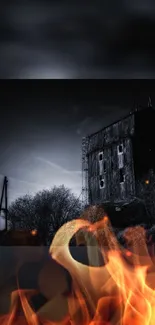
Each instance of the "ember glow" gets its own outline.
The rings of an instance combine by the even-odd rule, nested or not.
[[[31,235],[36,236],[37,234],[37,230],[35,229],[31,231]]]
[[[71,276],[72,280],[72,290],[65,298],[67,301],[67,312],[62,320],[59,322],[47,317],[48,313],[46,313],[46,319],[42,317],[40,311],[34,312],[28,301],[32,291],[25,291],[19,290],[12,293],[12,303],[9,315],[2,316],[0,320],[0,325],[12,325],[19,324],[38,325],[42,324],[55,325],[57,324],[62,325],[125,325],[155,325],[155,270],[154,259],[149,255],[146,240],[145,230],[139,226],[126,230],[125,237],[128,249],[121,246],[114,235],[108,216],[93,224],[86,220],[79,219],[69,222],[61,227],[56,234],[50,247],[49,252],[54,260],[67,269]],[[95,250],[92,248],[92,254],[98,254],[98,248],[102,254],[105,264],[101,266],[90,266],[82,264],[73,259],[70,253],[69,247],[69,243],[72,237],[79,231],[87,228],[87,233],[95,234],[96,244]],[[53,299],[47,303],[50,311],[54,306]],[[19,316],[18,309],[19,302],[23,311],[23,316]],[[90,257],[91,248],[87,246]]]

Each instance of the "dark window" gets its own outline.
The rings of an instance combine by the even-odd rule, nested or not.
[[[103,154],[101,152],[99,155],[99,159],[100,161],[103,160]]]
[[[124,181],[124,172],[122,167],[119,171],[120,175],[120,183],[123,183]]]
[[[100,188],[103,188],[104,186],[104,182],[103,178],[100,182]]]
[[[119,153],[123,153],[123,145],[119,145]]]
[[[112,170],[114,168],[114,164],[112,159],[111,161],[111,166]]]
[[[101,187],[105,186],[104,185],[104,181],[102,179],[100,183]]]
[[[100,177],[99,185],[100,189],[101,189],[105,187],[105,180],[103,175],[101,176]]]

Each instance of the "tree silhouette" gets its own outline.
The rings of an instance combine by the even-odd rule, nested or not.
[[[75,197],[75,195],[68,189],[63,185],[58,187],[54,186],[51,190],[44,190],[39,192],[34,196],[26,195],[17,199],[10,205],[8,213],[8,218],[13,229],[20,229],[31,230],[36,229],[40,235],[45,244],[49,244],[57,230],[65,223],[70,220],[77,218],[81,212],[81,203],[79,199]]]

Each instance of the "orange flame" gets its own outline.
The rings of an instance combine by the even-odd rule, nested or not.
[[[29,299],[32,294],[30,290],[24,291],[19,289],[12,293],[12,299],[11,310],[9,314],[0,318],[0,325],[13,325],[18,324],[39,325],[41,324],[46,325],[80,325],[155,325],[155,267],[147,249],[145,232],[142,227],[129,228],[125,233],[125,238],[128,249],[123,248],[118,242],[113,232],[107,215],[101,220],[93,224],[86,220],[79,219],[71,221],[61,227],[56,234],[49,249],[49,253],[53,259],[70,273],[72,280],[72,289],[69,295],[61,296],[58,307],[58,301],[54,297],[45,305],[46,313],[40,312],[34,312],[30,304]],[[87,244],[88,255],[91,259],[91,255],[98,254],[99,248],[104,260],[104,265],[100,266],[90,266],[82,264],[74,259],[70,254],[69,245],[70,240],[76,233],[82,229],[86,229],[95,236],[96,243],[95,250]],[[61,321],[56,321],[47,316],[57,306],[60,310],[64,307],[60,304],[65,301],[67,308],[67,312]],[[23,312],[23,316],[17,314],[19,304],[21,304]]]

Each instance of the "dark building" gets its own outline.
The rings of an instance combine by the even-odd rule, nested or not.
[[[132,201],[135,197],[145,199],[148,209],[151,206],[153,197],[154,185],[155,155],[155,111],[150,104],[147,108],[135,110],[125,117],[120,120],[115,122],[99,131],[90,135],[83,139],[83,198],[85,202],[92,205],[97,204],[102,204],[106,202],[119,203]]]

